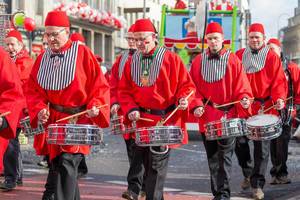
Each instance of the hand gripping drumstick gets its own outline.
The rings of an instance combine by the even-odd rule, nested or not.
[[[175,113],[179,108],[181,106],[178,105],[168,117],[164,120],[159,121],[157,124],[157,125],[161,125],[161,126],[165,124]],[[193,90],[188,94],[189,95],[185,97],[185,100],[188,100],[194,92]]]
[[[3,113],[2,114],[1,112],[0,117],[4,117],[12,113],[10,112],[12,111],[8,111]]]
[[[273,105],[268,108],[264,110],[263,109],[263,113],[264,113],[274,108],[275,106],[276,108],[276,104]],[[292,96],[289,97],[283,101],[286,101],[294,97]]]
[[[73,118],[87,113],[89,110],[85,110],[85,111],[80,112],[73,115],[67,116],[69,117],[62,118],[56,121],[57,122],[59,122]],[[101,108],[108,106],[108,104],[103,104],[105,105],[96,106],[96,108],[100,109]]]
[[[215,108],[219,108],[231,105],[236,104],[240,102],[240,100],[236,101],[235,101],[220,105],[217,105],[213,107]],[[255,98],[249,98],[249,100],[253,100]]]

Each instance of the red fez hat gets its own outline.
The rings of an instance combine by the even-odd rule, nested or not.
[[[128,30],[128,32],[134,32],[135,28],[135,24],[132,24]]]
[[[11,30],[10,33],[9,31],[6,37],[6,38],[11,37],[13,37],[17,39],[18,41],[23,42],[21,33],[19,31],[15,30]]]
[[[271,38],[271,40],[270,38],[267,44],[274,44],[278,46],[279,47],[281,47],[282,46],[280,41],[279,40],[275,38]]]
[[[48,13],[45,22],[45,26],[49,26],[66,27],[70,27],[70,24],[68,16],[67,17],[66,12],[60,11],[52,11]]]
[[[259,32],[263,34],[264,36],[265,33],[263,25],[259,23],[254,23],[250,25],[249,29],[249,33],[252,32]]]
[[[208,24],[206,30],[206,35],[212,33],[219,33],[223,34],[223,30],[220,24],[216,22],[212,22]]]
[[[151,32],[156,33],[156,30],[154,26],[150,20],[148,19],[138,19],[135,23],[134,32]]]
[[[75,32],[76,33],[72,33],[70,37],[70,40],[74,42],[79,41],[83,43],[85,43],[85,39],[82,34]]]

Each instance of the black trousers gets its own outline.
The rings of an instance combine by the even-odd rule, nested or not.
[[[54,166],[53,166],[57,174],[57,180],[55,190],[55,200],[80,200],[80,194],[77,180],[78,172],[78,167],[83,157],[83,154],[62,153],[58,156],[57,157],[53,162]]]
[[[270,141],[253,141],[254,147],[254,163],[253,168],[250,175],[250,179],[251,187],[254,188],[263,188],[265,184],[265,173],[266,173],[269,156],[270,145]],[[249,173],[250,169],[253,166],[249,163],[252,163],[249,145],[249,142],[242,137],[237,139],[237,142],[235,152],[239,152],[236,154],[239,162],[239,164],[242,168],[244,176],[245,174],[246,176],[244,177],[249,177]]]
[[[87,174],[88,172],[88,168],[86,162],[85,156],[83,154],[83,157],[78,167],[78,172],[80,172],[84,174]]]
[[[58,174],[56,170],[55,169],[55,165],[57,165],[58,161],[58,157],[54,158],[50,164],[49,158],[48,154],[45,158],[48,163],[49,168],[48,173],[48,174],[45,186],[45,191],[44,191],[42,200],[45,198],[46,199],[51,196],[55,194],[56,190],[57,180]]]
[[[145,182],[146,200],[164,200],[163,193],[163,189],[167,172],[168,162],[170,154],[170,149],[164,154],[156,154],[151,152],[149,147],[140,147],[134,144],[133,147],[133,156],[129,171],[127,180],[128,182],[128,189],[137,195],[138,195],[142,188],[143,181]],[[166,147],[152,147],[156,151],[164,151]],[[143,179],[145,172],[146,174],[146,180]]]
[[[12,139],[9,140],[9,143],[3,157],[4,171],[5,180],[9,182],[16,182],[18,178],[19,179],[22,179],[23,173],[22,156],[20,148],[20,145],[18,137],[21,131],[21,129],[17,128],[16,138]]]
[[[282,133],[278,138],[271,140],[270,148],[272,167],[270,173],[272,177],[277,177],[286,176],[288,175],[287,164],[286,164],[288,157],[288,147],[291,136],[291,124],[284,124],[282,127]]]
[[[232,164],[232,157],[234,149],[235,138],[224,139],[211,141],[206,140],[205,134],[200,134],[202,135],[203,143],[205,147],[207,156],[209,169],[210,170],[211,188],[212,193],[216,198],[230,199],[230,176]]]

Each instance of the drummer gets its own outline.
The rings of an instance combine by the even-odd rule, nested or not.
[[[126,117],[131,121],[137,121],[137,127],[146,127],[155,126],[160,119],[167,116],[179,105],[179,110],[174,115],[165,125],[176,125],[184,127],[184,123],[187,116],[188,100],[185,98],[190,92],[195,90],[193,82],[180,58],[175,54],[157,45],[157,32],[152,22],[148,19],[140,19],[135,22],[134,37],[138,51],[132,57],[125,65],[122,77],[119,83],[119,99],[122,110]],[[132,190],[130,195],[127,199],[132,200],[136,200],[141,189],[143,180],[143,171],[139,169],[145,169],[145,164],[148,163],[147,172],[147,177],[145,181],[146,187],[146,199],[159,200],[163,200],[163,189],[167,171],[167,167],[170,154],[170,150],[163,154],[155,154],[150,151],[149,147],[140,147],[134,144],[132,162],[129,170],[128,179],[129,188]],[[151,118],[154,122],[139,121],[140,117]],[[163,151],[166,147],[152,147],[157,151]],[[187,135],[185,130],[183,143],[186,144],[188,140]],[[136,171],[140,172],[137,175]]]
[[[69,40],[70,26],[69,20],[65,12],[59,11],[52,11],[47,14],[45,22],[45,33],[50,48],[47,48],[45,52],[38,56],[31,73],[29,83],[30,87],[27,92],[27,96],[32,127],[36,127],[38,122],[42,122],[46,126],[55,123],[59,119],[88,109],[87,115],[81,115],[77,120],[77,124],[96,124],[101,127],[107,127],[109,123],[109,108],[105,107],[98,110],[97,106],[105,104],[109,104],[109,87],[99,67],[96,59],[90,50],[84,45]],[[65,146],[53,145],[48,145],[50,160],[56,175],[56,182],[55,195],[47,199],[68,200],[80,199],[79,190],[77,180],[77,172],[78,166],[83,157],[83,154],[88,154],[91,147],[70,145]],[[63,122],[68,124],[68,121]]]
[[[248,78],[250,82],[252,91],[255,98],[252,107],[253,115],[264,112],[263,110],[276,104],[276,107],[265,113],[279,115],[277,110],[281,110],[285,107],[286,92],[286,79],[279,56],[267,46],[265,44],[265,33],[263,25],[259,23],[254,23],[249,28],[248,41],[248,47],[238,50],[236,54],[242,62]],[[249,188],[251,184],[252,190],[253,198],[258,199],[263,199],[264,197],[263,189],[265,182],[265,174],[269,157],[270,141],[253,141],[254,145],[254,166],[252,166],[252,161],[249,148],[248,140],[242,137],[237,141],[237,143],[235,151],[244,175],[244,180],[241,186],[244,189]]]
[[[231,160],[234,148],[235,141],[235,137],[224,139],[208,141],[204,133],[205,131],[204,124],[224,118],[230,119],[233,118],[243,118],[249,116],[250,112],[250,99],[252,94],[249,82],[244,72],[240,60],[229,50],[225,49],[223,45],[224,39],[223,30],[219,23],[213,22],[207,25],[206,36],[208,47],[209,48],[195,58],[192,64],[190,73],[197,89],[195,98],[190,107],[195,117],[199,117],[199,125],[207,155],[210,172],[212,194],[216,200],[230,200],[230,183]],[[213,105],[219,105],[228,103],[236,101],[238,103],[217,108]],[[204,102],[207,106],[203,106]]]

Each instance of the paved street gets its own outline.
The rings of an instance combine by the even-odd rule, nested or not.
[[[125,151],[125,146],[121,138],[117,136],[106,135],[105,140],[106,144],[93,149],[91,155],[86,159],[89,167],[89,174],[80,180],[81,197],[85,200],[114,200],[121,199],[120,195],[126,188],[126,175],[128,168],[128,163]],[[209,178],[209,174],[206,157],[202,141],[196,140],[192,140],[189,144],[177,150],[173,150],[169,165],[165,191],[167,200],[202,200],[211,199]],[[18,187],[15,191],[7,193],[0,193],[0,200],[20,199],[25,200],[40,200],[46,178],[47,170],[36,165],[40,158],[36,157],[33,150],[30,145],[23,145],[25,170],[24,186]],[[265,189],[266,200],[296,200],[300,199],[300,161],[300,152],[299,143],[292,141],[290,147],[290,155],[288,165],[292,184],[277,186],[272,186],[269,184],[271,177],[267,175],[267,183]],[[251,199],[251,190],[242,192],[239,185],[242,180],[242,174],[234,155],[231,186],[232,184],[232,192],[233,200],[242,200]]]

